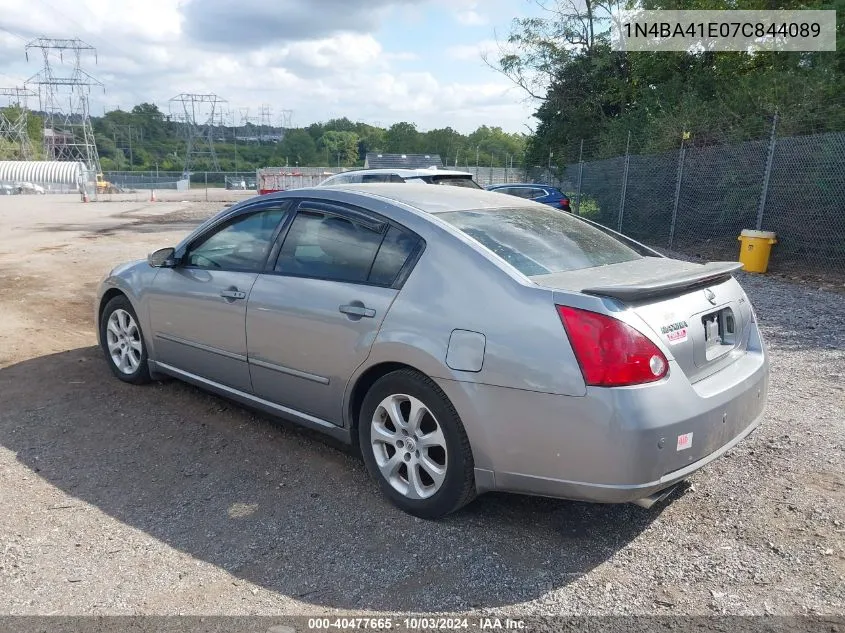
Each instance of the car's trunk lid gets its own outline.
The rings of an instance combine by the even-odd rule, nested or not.
[[[675,360],[692,383],[713,374],[744,355],[751,324],[751,308],[739,284],[731,277],[731,273],[741,268],[741,264],[730,262],[699,264],[658,257],[646,257],[611,265],[530,277],[536,284],[549,288],[573,291],[616,300],[629,306],[651,329],[653,333],[667,346]]]

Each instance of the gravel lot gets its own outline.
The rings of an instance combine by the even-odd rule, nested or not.
[[[113,379],[95,343],[92,300],[96,284],[112,265],[177,241],[195,223],[222,206],[201,200],[149,203],[139,197],[84,205],[74,196],[0,197],[0,532],[0,611],[7,614],[313,614],[335,612],[465,611],[515,616],[570,614],[844,614],[845,605],[845,299],[843,295],[763,277],[743,277],[771,350],[773,372],[767,421],[750,439],[697,475],[667,503],[648,511],[632,505],[604,506],[504,495],[487,495],[442,523],[423,522],[396,511],[383,500],[358,459],[323,439],[174,381],[136,388]]]

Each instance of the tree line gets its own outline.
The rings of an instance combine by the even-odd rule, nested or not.
[[[563,164],[624,154],[629,137],[640,154],[678,148],[681,140],[699,145],[767,138],[776,114],[778,136],[845,130],[845,19],[845,0],[631,0],[622,4],[608,0],[534,0],[543,10],[538,17],[514,20],[509,36],[500,43],[500,50],[485,61],[508,77],[539,104],[535,115],[539,122],[526,147],[529,165]],[[610,13],[619,8],[656,10],[751,9],[837,9],[837,50],[833,52],[621,52],[611,50]]]
[[[250,171],[267,166],[362,166],[367,152],[439,154],[445,165],[463,167],[521,165],[526,151],[527,135],[506,132],[500,127],[482,125],[470,134],[463,134],[450,127],[421,131],[412,122],[400,122],[385,128],[354,121],[344,117],[284,131],[277,127],[263,127],[250,122],[242,126],[212,126],[210,133],[220,171]],[[184,171],[188,128],[184,123],[172,120],[153,103],[141,103],[128,111],[114,110],[91,119],[102,171]],[[43,115],[31,111],[26,122],[36,159],[43,159],[42,137]],[[195,141],[205,153],[194,157],[191,162],[191,171],[214,171],[214,165],[205,142]],[[0,140],[0,160],[19,159],[19,148]],[[19,108],[12,106],[3,110],[12,121],[19,113]]]
[[[362,166],[367,152],[439,154],[446,165],[475,166],[476,160],[483,166],[522,163],[527,141],[526,135],[507,133],[499,127],[482,126],[466,136],[449,127],[422,132],[414,123],[401,122],[385,128],[339,118],[301,128],[268,128],[249,123],[242,126],[215,126],[211,130],[217,160],[221,171],[249,171],[266,166]],[[170,120],[155,104],[141,103],[129,111],[115,110],[91,119],[103,171],[142,170],[182,171],[185,165],[186,129],[183,123]],[[211,156],[201,155],[192,160],[192,171],[213,170]]]

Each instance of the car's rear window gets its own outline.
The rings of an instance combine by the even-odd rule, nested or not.
[[[563,212],[541,208],[514,208],[472,211],[456,211],[440,213],[437,217],[446,221],[477,241],[527,276],[540,275],[596,267],[639,259],[641,255],[626,245],[602,231]]]
[[[479,185],[473,181],[471,176],[461,176],[446,175],[442,176],[429,176],[421,177],[421,180],[429,184],[454,186],[467,188],[482,189]]]

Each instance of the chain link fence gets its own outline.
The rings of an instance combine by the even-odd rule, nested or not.
[[[677,149],[659,152],[648,151],[649,139],[637,139],[630,134],[620,140],[621,154],[607,157],[607,145],[581,143],[577,157],[556,167],[536,167],[530,170],[528,179],[557,185],[571,195],[573,211],[652,246],[708,259],[737,259],[739,248],[737,239],[743,229],[774,231],[779,239],[772,253],[770,268],[775,271],[797,271],[824,275],[845,273],[845,132],[780,135],[778,115],[767,120],[768,135],[758,139],[687,133],[679,136]]]
[[[462,164],[457,168],[471,173],[480,185],[533,182],[558,186],[570,196],[573,211],[652,246],[708,259],[736,260],[740,248],[737,239],[743,229],[774,231],[778,235],[769,266],[774,272],[845,275],[845,132],[819,130],[814,126],[781,122],[776,114],[754,122],[756,139],[742,133],[699,131],[678,134],[677,146],[669,150],[654,150],[654,139],[639,138],[631,131],[612,141],[582,141],[569,156],[549,158],[548,164],[529,168],[518,164],[501,167]],[[107,172],[106,179],[128,189],[172,189],[183,176],[178,172]],[[197,172],[190,175],[191,188],[256,189],[256,171],[244,172]],[[329,167],[278,167],[284,189],[313,186],[340,169]]]

